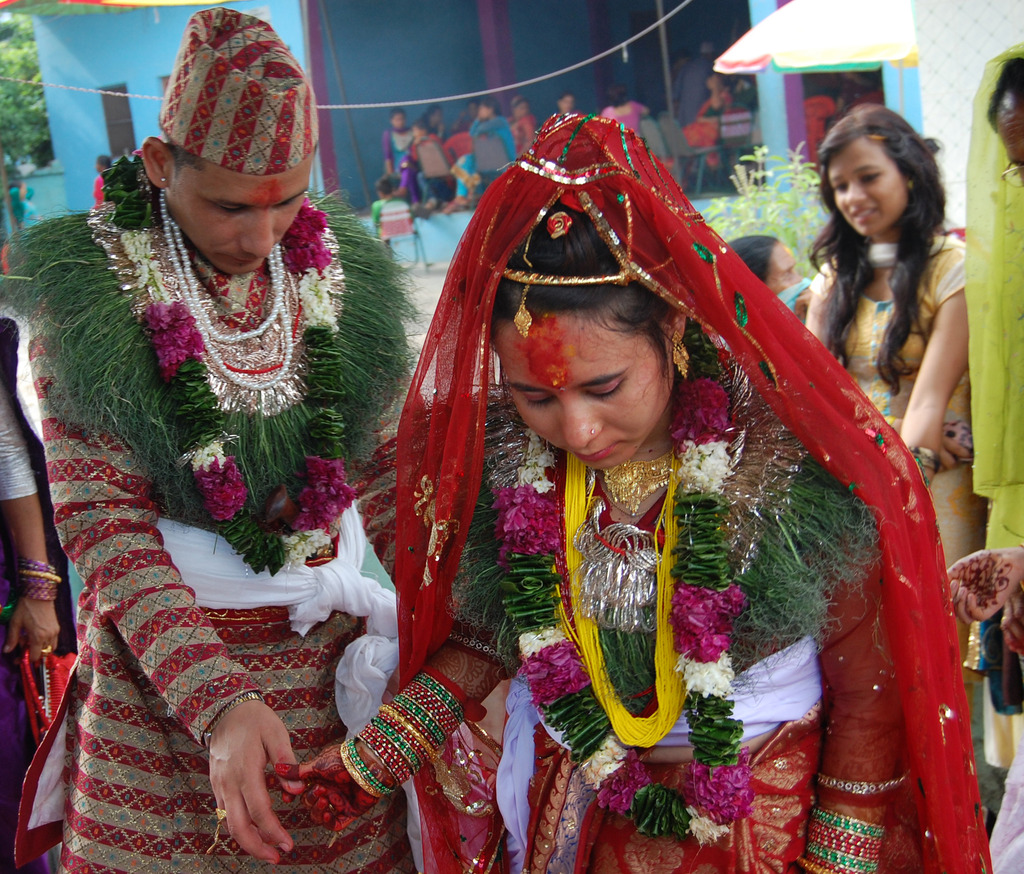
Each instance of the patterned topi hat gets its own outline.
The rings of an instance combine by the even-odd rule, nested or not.
[[[257,18],[226,8],[210,8],[195,13],[188,22],[158,120],[167,140],[194,155],[231,170],[252,175],[279,174],[297,165],[314,151],[319,133],[313,87],[295,58],[269,24]]]

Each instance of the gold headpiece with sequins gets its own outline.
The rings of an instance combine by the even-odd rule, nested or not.
[[[526,306],[527,295],[532,285],[553,286],[592,286],[609,284],[623,286],[628,285],[634,278],[622,267],[617,273],[588,276],[571,276],[547,274],[506,268],[502,274],[502,278],[523,284],[523,288],[520,305],[513,319],[514,324],[522,337],[526,338],[532,325],[532,316]],[[562,211],[550,215],[546,222],[546,227],[552,239],[556,239],[566,234],[573,224],[572,218]],[[523,260],[530,265],[528,254],[529,246],[532,235],[532,230],[524,246]]]

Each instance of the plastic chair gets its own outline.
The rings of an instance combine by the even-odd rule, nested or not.
[[[733,108],[725,111],[721,117],[720,127],[722,164],[730,173],[732,167],[744,152],[751,150],[754,145],[755,116],[751,110],[746,108]]]
[[[659,114],[658,123],[664,142],[674,159],[674,175],[682,188],[687,189],[686,181],[692,169],[696,166],[696,179],[692,194],[696,195],[702,192],[708,154],[718,151],[718,145],[696,148],[689,145],[678,123],[672,114],[666,111]]]
[[[489,174],[496,176],[509,164],[513,157],[508,154],[506,146],[502,138],[496,135],[478,136],[473,138],[473,151],[475,158],[475,170],[482,175]]]
[[[452,172],[450,163],[444,149],[437,141],[427,139],[417,145],[417,157],[421,172],[425,178],[430,179],[444,178],[450,176]]]
[[[380,216],[379,237],[390,248],[392,240],[413,237],[416,260],[422,258],[423,264],[427,266],[425,249],[417,229],[409,204],[399,198],[387,202],[382,206]]]

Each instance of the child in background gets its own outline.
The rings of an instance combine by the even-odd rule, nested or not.
[[[386,203],[397,198],[394,184],[389,176],[385,175],[379,178],[375,184],[375,188],[378,198],[371,206],[371,217],[376,233],[380,235],[381,212]]]

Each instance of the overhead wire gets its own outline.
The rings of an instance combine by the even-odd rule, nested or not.
[[[568,74],[619,52],[627,53],[629,46],[651,33],[695,1],[683,0],[679,4],[647,27],[625,40],[608,49],[581,61],[545,74],[505,85],[447,96],[361,103],[317,104],[319,110],[347,110],[389,108],[396,106],[414,106],[465,100],[519,89]],[[98,89],[47,82],[39,82],[0,75],[0,81],[114,97],[161,101],[164,97],[103,89]]]

